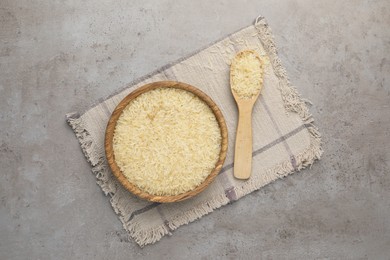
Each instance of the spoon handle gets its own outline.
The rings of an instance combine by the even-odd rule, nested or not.
[[[236,137],[235,149],[234,160],[234,174],[235,178],[240,179],[247,179],[251,176],[252,162],[252,112],[253,104],[244,103],[239,106],[239,116]]]

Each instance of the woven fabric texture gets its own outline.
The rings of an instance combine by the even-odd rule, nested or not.
[[[99,185],[110,200],[112,206],[129,235],[141,246],[154,243],[180,226],[195,220],[230,202],[235,201],[269,183],[310,165],[321,156],[321,138],[306,105],[294,87],[290,83],[278,57],[271,30],[263,17],[258,17],[254,24],[230,35],[189,56],[179,60],[129,84],[83,113],[67,113],[67,121],[74,131],[84,153],[91,166]],[[124,189],[111,173],[105,158],[104,144],[105,128],[112,112],[120,101],[136,88],[148,83],[162,80],[171,80],[185,82],[200,89],[212,98],[221,110],[226,120],[229,136],[228,152],[224,166],[214,182],[205,191],[190,199],[182,202],[166,204],[152,203],[137,198]],[[233,165],[234,145],[238,115],[236,105],[231,93],[229,79],[230,62],[237,52],[246,49],[253,49],[269,60],[265,68],[264,86],[253,111],[253,157],[252,176],[248,181],[236,180],[233,176]]]

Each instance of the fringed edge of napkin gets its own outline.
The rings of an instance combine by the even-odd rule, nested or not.
[[[129,237],[133,238],[141,247],[158,241],[165,235],[169,234],[180,226],[191,222],[213,211],[213,210],[229,203],[229,200],[224,194],[204,203],[196,206],[189,211],[176,217],[168,223],[151,228],[148,230],[140,230],[139,225],[136,221],[129,221],[129,217],[133,209],[129,209],[127,205],[121,201],[119,183],[114,180],[105,164],[105,158],[104,154],[96,154],[97,148],[85,127],[80,115],[76,113],[67,114],[67,121],[74,131],[79,141],[84,154],[93,167],[92,170],[96,176],[98,185],[102,188],[103,192],[111,197],[110,201],[114,210],[119,216],[125,230],[129,232]],[[290,112],[298,113],[309,132],[310,136],[310,144],[308,148],[295,157],[296,164],[293,168],[290,159],[266,171],[264,175],[251,178],[240,187],[235,188],[237,199],[274,181],[313,164],[315,160],[320,159],[322,153],[321,142],[321,136],[317,128],[313,123],[313,119],[305,103],[288,79],[286,71],[278,57],[273,35],[264,17],[260,16],[256,18],[254,25],[258,31],[258,36],[262,43],[264,48],[269,56],[276,75],[278,76],[280,84],[279,87],[284,104],[285,109]],[[158,204],[152,204],[151,207],[158,206]],[[198,53],[198,51],[188,57]]]

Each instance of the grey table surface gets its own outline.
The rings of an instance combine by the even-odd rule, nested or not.
[[[0,259],[220,259],[390,259],[390,5],[390,1],[320,1],[298,0],[274,1],[91,1],[53,1],[1,0],[0,6]],[[312,167],[276,182],[175,231],[173,236],[164,238],[156,244],[142,249],[126,236],[108,201],[97,185],[72,131],[65,122],[65,113],[82,109],[134,79],[192,52],[250,23],[259,13],[266,17],[275,34],[281,60],[287,69],[292,82],[304,97],[312,101],[311,111],[323,135],[324,157]]]

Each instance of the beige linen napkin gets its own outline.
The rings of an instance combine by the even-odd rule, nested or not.
[[[195,220],[230,202],[235,201],[273,181],[299,170],[313,163],[322,154],[320,135],[306,106],[295,89],[290,83],[278,57],[271,30],[263,17],[258,17],[254,24],[228,36],[189,56],[166,66],[130,84],[84,112],[67,114],[67,121],[74,131],[80,143],[87,160],[91,163],[93,172],[96,176],[97,182],[105,194],[109,196],[112,206],[129,235],[141,246],[156,242],[180,226]],[[229,136],[228,152],[224,166],[214,182],[203,192],[191,199],[179,203],[163,204],[149,202],[137,198],[124,189],[111,173],[105,158],[104,147],[105,128],[112,111],[123,98],[138,87],[148,83],[162,80],[173,80],[187,83],[199,88],[212,98],[221,110],[226,120]],[[237,108],[230,90],[229,79],[230,61],[239,50],[254,49],[261,55],[269,57],[269,64],[265,67],[264,85],[261,95],[254,108],[253,115],[253,169],[251,178],[246,181],[234,179],[232,170],[237,119]]]

